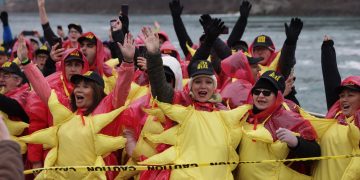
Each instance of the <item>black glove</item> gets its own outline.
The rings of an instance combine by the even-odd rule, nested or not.
[[[226,28],[223,21],[220,19],[216,18],[212,20],[210,25],[208,26],[207,27],[205,31],[205,44],[211,46],[213,46],[212,45],[218,37],[224,30]]]
[[[128,16],[121,14],[119,17],[120,22],[121,20],[122,26],[122,30],[124,34],[130,33],[129,32],[129,21]]]
[[[179,0],[171,0],[173,1],[169,2],[169,6],[171,13],[171,14],[173,17],[180,16],[182,14],[183,6],[182,7]]]
[[[291,45],[295,45],[297,41],[298,37],[300,34],[303,26],[303,22],[298,18],[292,18],[289,27],[286,22],[284,25],[285,25],[285,32],[287,37],[286,42],[287,44]]]
[[[206,30],[211,23],[212,23],[212,19],[210,15],[208,14],[204,14],[200,17],[199,21],[203,28],[204,32],[206,32]]]
[[[251,3],[248,2],[250,1],[244,0],[240,6],[239,10],[241,15],[241,16],[248,17],[251,9],[252,7]]]
[[[8,13],[6,11],[2,11],[0,15],[0,18],[3,24],[3,26],[8,26]]]

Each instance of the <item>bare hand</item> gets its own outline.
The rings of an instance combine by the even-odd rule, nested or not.
[[[324,41],[328,41],[333,39],[329,36],[327,35],[326,35],[324,37]]]
[[[157,33],[153,32],[151,28],[149,27],[143,27],[142,30],[142,32],[144,36],[144,41],[146,48],[149,53],[154,54],[160,52],[160,46],[159,37]]]
[[[57,43],[53,46],[52,47],[50,52],[50,56],[52,60],[56,62],[61,61],[62,58],[65,52],[65,49],[63,48],[57,49],[57,48],[59,45],[59,43]]]
[[[0,141],[4,140],[8,140],[10,139],[10,135],[6,125],[5,124],[1,116],[0,117]]]
[[[286,96],[291,92],[293,87],[294,87],[295,77],[293,74],[294,73],[291,73],[288,78],[285,82],[285,89],[283,95]]]
[[[292,147],[296,147],[298,144],[298,139],[296,137],[293,133],[293,132],[285,128],[278,128],[280,129],[276,130],[276,135],[279,140],[283,142],[287,143],[288,146],[294,148]]]
[[[122,46],[119,42],[118,45],[121,51],[124,58],[124,61],[132,63],[134,58],[135,50],[135,42],[131,33],[129,33],[125,35],[124,43]]]
[[[145,71],[147,70],[147,59],[144,57],[139,57],[141,56],[137,57],[137,66],[139,66],[140,70]]]
[[[18,38],[18,44],[17,55],[20,61],[23,61],[27,59],[28,57],[28,50],[26,46],[25,40],[23,35],[19,35]]]
[[[122,28],[122,24],[119,18],[116,18],[116,22],[114,24],[111,28],[112,28],[112,31],[115,31],[123,29]]]

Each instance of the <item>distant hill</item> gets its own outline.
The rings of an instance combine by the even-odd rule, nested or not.
[[[249,0],[253,5],[252,12],[250,13],[257,15],[287,15],[298,16],[329,15],[335,16],[338,15],[343,15],[360,16],[360,1],[356,0]],[[130,14],[169,14],[168,1],[166,0],[83,0],[47,0],[46,5],[47,11],[50,13],[60,12],[79,13],[86,13],[107,14],[119,12],[121,4],[129,4],[130,8]],[[217,13],[237,13],[241,2],[240,0],[180,0],[184,7],[183,13],[190,14],[195,14],[208,13],[212,14]],[[0,0],[0,9],[12,12],[37,12],[37,0]]]

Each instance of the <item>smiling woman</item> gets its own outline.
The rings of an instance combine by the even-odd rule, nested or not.
[[[117,165],[117,160],[113,152],[124,147],[126,139],[121,136],[120,127],[122,122],[114,120],[125,108],[125,101],[128,95],[134,70],[133,61],[135,50],[134,42],[131,35],[126,35],[124,44],[119,46],[126,60],[119,66],[116,87],[107,97],[104,92],[104,79],[96,72],[91,71],[83,72],[86,59],[78,50],[73,50],[65,56],[63,72],[61,72],[67,82],[71,82],[68,94],[52,89],[37,67],[24,55],[26,51],[23,44],[21,44],[18,51],[19,57],[24,67],[24,72],[33,86],[34,90],[47,105],[53,118],[51,127],[35,132],[28,136],[22,137],[21,140],[27,143],[43,144],[43,147],[49,150],[44,163],[44,167],[77,165],[90,166],[104,166],[105,162],[109,165]],[[72,173],[50,172],[42,172],[35,178],[40,179],[106,179],[105,173],[106,172],[88,172]],[[66,97],[70,97],[71,101],[67,104],[61,102]],[[65,88],[65,84],[61,83],[61,88]],[[113,176],[109,173],[106,175]],[[111,127],[107,126],[111,123]]]

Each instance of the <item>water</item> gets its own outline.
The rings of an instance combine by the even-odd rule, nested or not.
[[[295,67],[295,71],[297,78],[295,85],[298,92],[297,96],[301,104],[305,109],[321,113],[326,113],[326,105],[320,60],[321,56],[321,46],[324,34],[330,35],[334,39],[339,69],[342,78],[352,75],[360,75],[360,17],[307,17],[302,19],[304,22],[304,27],[299,39],[296,53],[297,63]],[[269,35],[273,40],[277,48],[281,48],[285,39],[284,26],[284,22],[289,22],[291,17],[250,17],[243,39],[250,43],[257,35],[264,34]],[[114,15],[96,15],[62,14],[50,14],[49,18],[54,31],[57,25],[63,25],[65,30],[68,23],[72,22],[79,23],[83,26],[84,31],[92,31],[104,40],[108,39],[109,21]],[[170,16],[164,15],[150,16],[138,15],[130,17],[130,29],[133,34],[137,34],[143,25],[153,25],[153,21],[157,21],[161,24],[161,29],[167,32],[171,40],[182,55],[172,24],[172,20]],[[31,14],[10,14],[10,24],[14,35],[24,30],[37,30],[41,32],[40,20],[37,13]],[[203,31],[198,21],[199,15],[184,15],[183,20],[190,36],[195,44]],[[217,17],[221,17],[230,28],[230,31],[237,19],[237,15],[217,15]],[[227,39],[227,34],[220,37],[225,40]]]

